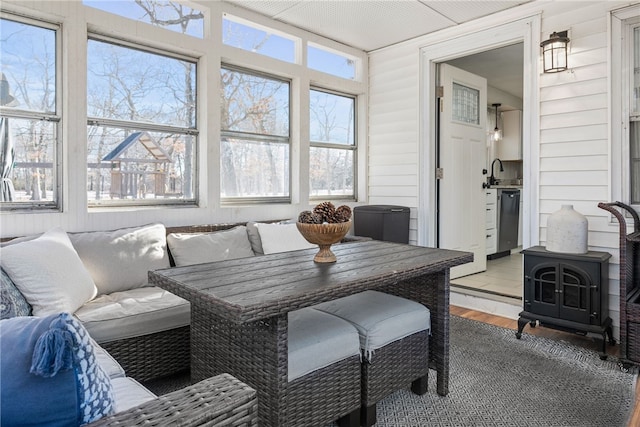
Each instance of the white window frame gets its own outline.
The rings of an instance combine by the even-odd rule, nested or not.
[[[63,184],[62,177],[63,165],[62,108],[64,95],[61,84],[62,74],[62,46],[62,27],[58,24],[43,20],[25,17],[4,12],[0,12],[0,17],[24,24],[51,30],[55,32],[55,71],[56,75],[55,86],[55,112],[38,112],[9,108],[0,107],[0,115],[10,118],[33,120],[42,120],[56,123],[56,130],[53,165],[54,180],[52,188],[53,194],[52,201],[14,202],[0,202],[0,212],[39,211],[62,211],[63,201]]]
[[[141,131],[176,133],[192,136],[195,140],[193,149],[192,197],[183,199],[179,198],[156,199],[112,200],[88,201],[88,208],[146,206],[198,205],[198,175],[199,132],[197,119],[198,115],[198,102],[196,102],[196,120],[195,127],[188,128],[177,126],[152,123],[141,121],[133,121],[105,118],[87,117],[87,126],[103,126]],[[89,33],[87,39],[121,46],[135,50],[151,53],[170,58],[191,62],[196,66],[196,85],[195,92],[198,99],[198,87],[197,83],[199,70],[198,59],[163,49],[154,48],[130,41],[117,39],[95,33]]]
[[[610,173],[612,201],[630,202],[630,142],[629,138],[631,110],[631,101],[630,94],[633,76],[633,37],[633,28],[640,25],[640,16],[637,5],[617,10],[611,12],[611,74],[610,78],[611,86],[611,141],[612,165]],[[636,211],[640,211],[640,204],[631,205]]]
[[[242,73],[286,83],[289,88],[288,108],[289,112],[288,116],[289,122],[288,131],[288,135],[256,134],[248,132],[224,129],[221,124],[220,133],[220,144],[224,138],[243,139],[251,141],[264,141],[275,142],[288,145],[289,149],[288,192],[287,196],[239,197],[224,197],[220,196],[221,205],[251,204],[284,203],[291,203],[292,199],[292,185],[293,151],[291,134],[292,132],[292,94],[293,90],[291,81],[275,75],[246,68],[222,63],[218,71],[218,75],[222,69]],[[218,167],[217,171],[221,180],[222,168]],[[220,150],[220,156],[219,163],[222,159],[222,153]],[[222,108],[222,102],[219,107]]]
[[[354,104],[353,133],[353,145],[335,144],[328,142],[323,142],[313,141],[310,137],[310,148],[320,148],[339,149],[353,152],[353,169],[352,173],[353,187],[353,194],[344,196],[331,195],[330,198],[333,199],[349,200],[354,201],[358,199],[358,134],[358,113],[359,109],[358,106],[359,100],[358,96],[324,88],[311,86],[310,90],[353,99]],[[310,194],[309,199],[313,201],[316,200],[323,200],[328,198],[328,196],[313,196]],[[309,184],[311,187],[311,181],[309,178]],[[309,167],[309,173],[311,172]],[[308,190],[311,192],[311,188]]]

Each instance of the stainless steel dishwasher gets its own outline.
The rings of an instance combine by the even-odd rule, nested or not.
[[[497,257],[509,255],[511,249],[517,248],[518,242],[519,213],[520,195],[520,189],[497,189],[497,196],[498,207],[497,220]]]

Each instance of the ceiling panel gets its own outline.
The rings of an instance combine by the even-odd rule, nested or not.
[[[309,30],[314,33],[323,35],[334,40],[369,51],[385,46],[416,37],[423,34],[441,29],[454,24],[451,20],[416,1],[371,1],[310,1],[300,2],[293,7],[279,14],[274,18]]]
[[[420,1],[425,5],[442,14],[458,24],[462,23],[520,5],[528,2],[528,0],[513,0],[501,1],[497,0],[495,1]]]
[[[527,3],[532,0],[460,1],[392,0],[223,0],[225,1],[333,40],[367,51],[374,50],[427,34],[522,4]]]
[[[300,2],[300,0],[223,0],[227,3],[232,3],[234,4],[272,18],[278,14],[294,6]]]

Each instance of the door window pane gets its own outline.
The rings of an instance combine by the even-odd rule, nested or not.
[[[453,82],[452,95],[453,93],[452,120],[464,123],[473,124],[480,124],[479,110],[479,98],[480,94],[479,90],[470,88]]]

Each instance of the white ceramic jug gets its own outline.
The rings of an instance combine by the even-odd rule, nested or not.
[[[553,213],[547,220],[547,235],[546,250],[553,252],[579,254],[583,254],[588,252],[588,244],[587,240],[588,232],[588,222],[586,217],[573,209],[573,205],[562,205],[561,209]]]

